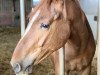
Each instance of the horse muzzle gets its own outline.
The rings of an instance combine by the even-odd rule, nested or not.
[[[27,73],[32,73],[32,65],[26,66],[27,67],[22,66],[18,63],[13,64],[11,63],[12,66],[15,73],[15,74],[24,73],[22,74]]]

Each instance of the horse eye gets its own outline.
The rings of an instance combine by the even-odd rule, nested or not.
[[[40,27],[43,28],[49,28],[49,24],[44,24],[42,23]]]

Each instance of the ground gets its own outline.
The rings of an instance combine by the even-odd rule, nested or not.
[[[0,27],[0,75],[15,75],[13,71],[11,66],[10,65],[10,60],[14,49],[17,43],[20,38],[20,28],[18,27],[12,27],[6,26],[8,27]],[[46,59],[42,62],[36,66],[34,66],[33,70],[33,74],[29,74],[32,75],[54,75],[54,72],[52,62],[50,61],[50,57]],[[96,67],[96,59],[94,59],[92,66],[92,75],[97,75],[96,70],[97,70]],[[74,73],[70,74],[73,75],[77,75]]]

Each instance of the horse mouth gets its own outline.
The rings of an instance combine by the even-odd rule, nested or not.
[[[29,65],[25,70],[26,73],[32,73],[32,65]]]

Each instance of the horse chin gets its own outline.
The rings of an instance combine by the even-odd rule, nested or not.
[[[15,75],[28,75],[28,73],[23,71],[20,72]]]
[[[51,54],[53,53],[51,52],[46,52],[42,54],[36,58],[33,65],[37,65],[38,64],[42,62],[40,61],[42,61]]]

